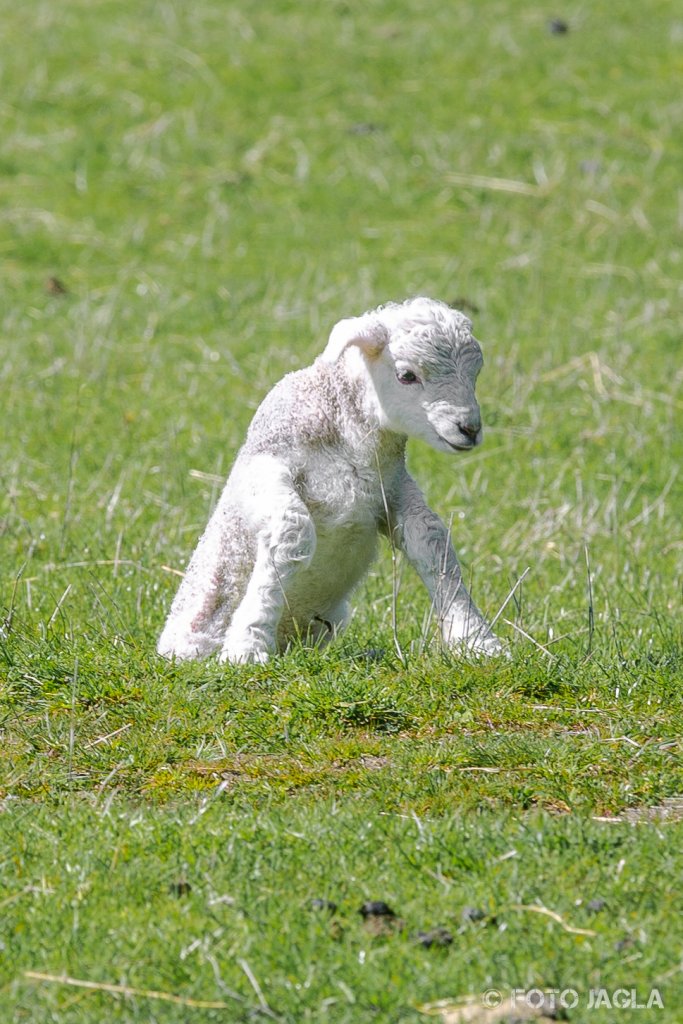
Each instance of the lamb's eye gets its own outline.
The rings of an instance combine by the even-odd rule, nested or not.
[[[407,384],[419,383],[419,379],[416,374],[412,371],[408,370],[399,370],[396,375],[400,383]]]

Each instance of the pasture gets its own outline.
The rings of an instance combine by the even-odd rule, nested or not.
[[[575,1022],[679,1021],[683,998],[682,793],[683,366],[681,360],[683,21],[668,0],[639,4],[407,0],[292,2],[132,0],[2,1],[0,70],[0,386],[0,1019],[61,1024],[252,1021],[406,1024],[490,1019],[480,993],[573,989],[560,1018]],[[439,649],[422,585],[386,548],[357,596],[350,630],[325,652],[295,649],[265,665],[171,664],[155,656],[155,643],[182,573],[258,403],[278,378],[314,359],[338,318],[417,293],[445,299],[471,315],[486,361],[478,386],[486,440],[475,452],[452,458],[410,441],[409,466],[451,532],[474,598],[510,645],[511,659],[467,662]],[[396,917],[360,915],[366,900],[386,901]],[[634,1009],[657,989],[663,1008]],[[623,1006],[611,1005],[620,988],[637,994]],[[456,1009],[472,995],[477,1017]]]

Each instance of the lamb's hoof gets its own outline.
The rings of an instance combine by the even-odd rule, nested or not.
[[[219,656],[220,663],[241,664],[261,664],[266,663],[269,659],[269,653],[264,650],[245,645],[231,645],[228,647],[224,647]]]
[[[157,653],[162,657],[168,660],[183,661],[197,660],[206,657],[215,651],[215,645],[209,645],[193,640],[174,639],[168,640],[162,638],[157,647]]]
[[[497,657],[510,658],[509,648],[493,634],[488,636],[463,638],[456,640],[451,640],[451,649],[464,658],[482,658]]]
[[[473,653],[482,655],[488,657],[510,657],[510,653],[508,647],[499,639],[492,635],[477,641],[469,647]]]

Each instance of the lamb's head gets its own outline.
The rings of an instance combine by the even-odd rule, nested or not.
[[[364,377],[373,386],[380,426],[395,432],[422,439],[440,451],[467,450],[481,442],[481,416],[475,393],[476,380],[483,363],[480,346],[472,334],[469,319],[444,303],[425,298],[417,298],[400,304],[391,303],[358,317],[340,321],[333,329],[322,359],[333,363],[343,358],[347,370],[357,377]]]

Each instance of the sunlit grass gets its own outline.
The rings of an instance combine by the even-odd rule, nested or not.
[[[680,299],[680,26],[666,2],[622,9],[603,3],[565,12],[569,33],[550,32],[551,5],[389,3],[239,4],[67,0],[60,4],[2,4],[0,223],[2,359],[0,363],[0,638],[2,1002],[8,1021],[241,1020],[418,1022],[423,1004],[489,988],[661,986],[666,1002],[657,1020],[678,1021],[681,749],[681,637],[683,404]],[[155,642],[179,579],[259,400],[281,375],[312,360],[336,319],[416,292],[444,298],[471,314],[487,360],[478,388],[485,422],[485,446],[455,461],[410,442],[410,467],[451,530],[474,595],[511,646],[511,661],[467,664],[439,650],[422,587],[406,566],[399,566],[396,606],[388,551],[358,592],[351,629],[325,652],[295,649],[261,668],[166,664],[155,656]],[[25,970],[230,1004],[224,1011],[27,979]],[[407,924],[397,935],[368,937],[356,910],[369,898],[388,900]],[[413,935],[441,923],[455,935],[449,949],[423,950]],[[575,935],[552,918],[510,908],[534,903],[597,935]],[[303,909],[313,897],[340,903],[334,922]],[[462,924],[467,904],[486,910],[480,926]],[[584,903],[599,895],[608,907],[592,918]]]

